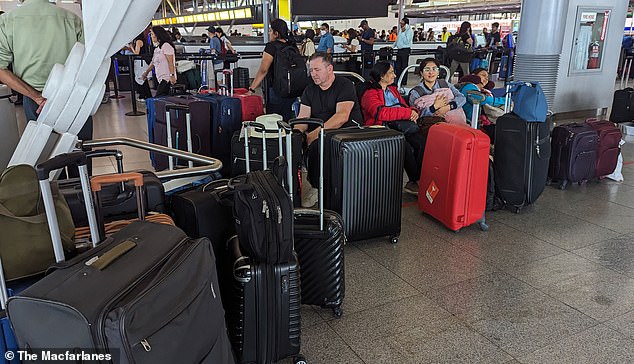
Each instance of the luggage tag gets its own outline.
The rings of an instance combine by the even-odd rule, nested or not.
[[[435,198],[439,192],[439,189],[435,182],[432,180],[426,191],[425,195],[428,200],[432,205],[433,203]]]

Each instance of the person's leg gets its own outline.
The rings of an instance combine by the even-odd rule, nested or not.
[[[450,83],[452,83],[453,77],[456,71],[460,65],[460,63],[454,60],[451,60],[450,73]]]
[[[470,73],[470,63],[468,62],[464,63],[460,63],[460,65],[463,71],[463,76],[469,75]]]
[[[396,61],[394,64],[395,77],[396,76],[395,82],[397,82],[403,70],[402,65],[403,60],[402,59],[402,53],[400,49],[398,50],[397,51],[396,57]]]
[[[406,48],[404,49],[400,49],[397,54],[397,61],[398,63],[398,58],[400,58],[400,62],[399,69],[400,67],[399,77],[401,73],[405,71],[409,64],[409,57],[411,52],[411,48]],[[406,71],[404,77],[403,75],[402,85],[407,85],[408,78],[408,74]]]
[[[23,99],[23,107],[27,123],[29,121],[33,121],[37,120],[37,110],[39,107],[37,103],[28,97],[24,96]]]
[[[418,181],[421,173],[424,151],[425,145],[425,141],[423,137],[420,133],[410,133],[405,135],[406,141],[413,149],[413,153],[415,160],[415,168],[413,172],[416,176],[415,181]]]

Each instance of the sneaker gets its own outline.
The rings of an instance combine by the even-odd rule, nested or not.
[[[405,193],[406,192],[414,195],[418,195],[419,191],[419,187],[416,181],[408,181],[404,188]]]

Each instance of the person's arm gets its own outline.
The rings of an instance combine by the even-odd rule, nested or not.
[[[424,95],[420,95],[416,89],[412,89],[409,94],[409,105],[415,106],[416,104],[416,100],[422,97]],[[430,116],[434,114],[430,110],[430,106],[426,107],[416,107],[419,112],[420,116]]]
[[[336,111],[334,115],[324,123],[324,129],[337,129],[344,125],[349,119],[349,117],[354,105],[354,101],[343,101],[336,104]],[[307,144],[310,144],[319,137],[319,129],[315,129],[315,130],[307,134]],[[301,106],[300,108],[300,114],[301,112]]]
[[[300,104],[300,109],[298,114],[298,118],[310,118],[311,114],[311,107],[307,105],[303,104]],[[298,125],[294,127],[296,129],[302,132],[302,133],[306,131],[308,129],[308,125],[304,124],[300,125]]]
[[[225,38],[225,48],[230,51],[234,53],[237,53],[233,47],[230,41],[226,36]]]
[[[134,43],[132,49],[131,47],[131,51],[136,55],[139,55],[142,47],[143,45],[143,41],[137,39]]]
[[[6,85],[13,90],[31,99],[35,102],[42,107],[46,100],[42,97],[41,93],[26,83],[11,71],[7,69],[0,69],[0,82]]]
[[[253,90],[260,86],[273,62],[273,56],[266,52],[264,52],[260,66],[250,87],[249,88]]]
[[[334,37],[328,37],[327,41],[326,39],[327,53],[333,53],[334,51]]]
[[[166,55],[168,66],[171,76],[170,75],[170,80],[171,84],[176,84],[176,79],[177,81],[176,75],[176,71],[174,54],[170,54],[172,55]]]
[[[454,85],[450,84],[449,83],[449,87],[452,92],[454,96],[454,100],[449,103],[451,104],[449,105],[454,104],[455,106],[452,105],[452,109],[457,109],[455,108],[462,107],[466,103],[466,99],[465,95],[460,92]]]
[[[144,72],[143,71],[142,78],[144,80],[146,80],[149,73],[154,69],[154,65],[152,61]]]

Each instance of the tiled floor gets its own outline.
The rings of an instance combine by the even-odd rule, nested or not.
[[[629,143],[623,147],[625,182],[619,183],[607,180],[572,186],[564,191],[548,186],[538,201],[518,214],[502,211],[489,213],[490,231],[481,233],[474,225],[458,233],[449,232],[441,225],[418,211],[411,196],[404,196],[401,239],[397,245],[390,245],[387,239],[350,243],[346,248],[346,293],[343,318],[335,319],[330,311],[312,307],[303,307],[302,352],[312,363],[634,363],[634,164],[634,147]],[[103,104],[95,118],[95,137],[124,136],[147,139],[146,116],[130,117],[123,116],[131,107],[128,98]],[[124,161],[127,169],[150,167],[148,155],[126,149]],[[95,163],[97,172],[114,171],[113,161],[106,159]]]

